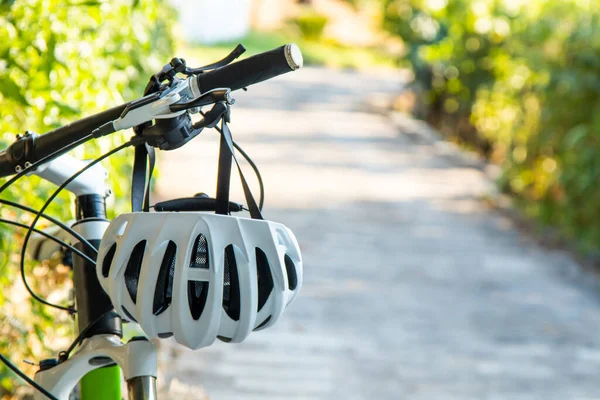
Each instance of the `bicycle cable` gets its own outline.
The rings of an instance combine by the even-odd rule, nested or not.
[[[135,141],[131,140],[106,153],[91,162],[70,177],[58,187],[48,199],[37,213],[29,228],[23,241],[20,264],[21,276],[25,287],[32,297],[37,301],[43,304],[51,307],[69,312],[70,314],[74,314],[76,311],[73,306],[65,307],[51,303],[41,298],[35,294],[29,285],[25,273],[25,258],[27,245],[36,223],[37,223],[44,211],[59,193],[70,183],[80,175],[90,168],[107,158],[121,150],[132,145]]]
[[[264,201],[264,186],[262,178],[259,169],[253,161],[245,151],[234,141],[232,141],[235,149],[239,151],[242,156],[246,159],[249,164],[254,171],[258,181],[260,194],[259,203],[258,207],[261,212],[263,207]],[[220,127],[216,126],[213,128],[222,135],[223,133]],[[204,117],[206,113],[200,110],[200,114]]]
[[[0,188],[0,194],[19,179],[38,166],[51,160],[54,158],[58,157],[58,153],[63,153],[73,149],[85,143],[92,136],[89,135],[68,145],[48,155],[33,163],[26,167],[11,178],[3,184]],[[88,241],[84,239],[79,235],[75,235],[79,240],[83,239],[82,243],[97,252],[97,251]],[[5,202],[8,204],[9,200],[2,200],[0,201]],[[25,206],[20,206],[18,207],[24,209]],[[46,219],[50,220],[49,218]]]
[[[69,358],[70,354],[75,348],[79,344],[85,339],[88,332],[92,328],[98,323],[105,317],[115,310],[111,306],[111,308],[104,312],[79,333],[76,339],[74,340],[66,351],[61,351],[59,354],[59,362],[65,361]]]
[[[61,185],[55,191],[40,210],[36,211],[27,207],[19,205],[14,206],[36,214],[35,218],[31,225],[22,224],[15,221],[5,220],[0,221],[29,229],[24,240],[21,253],[21,273],[24,285],[33,298],[43,304],[67,311],[73,314],[76,310],[72,307],[65,307],[52,304],[36,295],[29,286],[25,274],[24,263],[27,244],[32,232],[36,232],[68,248],[89,261],[95,263],[87,256],[72,246],[55,237],[44,232],[36,229],[35,225],[41,216],[51,221],[55,222],[43,212],[55,197],[71,182],[81,174],[94,165],[117,152],[131,145],[133,141],[129,141],[103,155],[90,163],[68,179]],[[26,382],[51,400],[59,400],[57,398],[29,377],[2,354],[0,352],[0,359],[5,365]],[[85,334],[96,324],[112,310],[109,310],[104,313],[91,324],[83,330],[66,352],[68,358],[69,353],[83,340]],[[34,163],[0,187],[0,193],[22,176],[30,169],[34,168],[38,163]],[[58,225],[70,233],[80,236],[73,230],[59,223]],[[82,238],[82,243],[86,243],[93,248],[87,240]],[[42,163],[51,155],[40,160]],[[2,203],[13,203],[8,201],[2,201]],[[77,147],[74,145],[68,147],[72,148]]]
[[[65,242],[53,235],[47,233],[42,230],[34,229],[33,231],[69,249],[81,257],[85,259],[89,262],[94,264],[97,263],[88,256],[73,246]],[[6,219],[0,217],[0,222],[20,227],[28,230],[30,226],[19,222]]]
[[[258,181],[260,195],[258,208],[261,212],[263,207],[264,201],[264,187],[261,175],[256,165],[246,152],[233,140],[233,145],[235,149],[239,151],[241,155],[245,158],[251,167],[254,171]]]
[[[26,382],[44,395],[48,398],[52,400],[60,400],[53,395],[40,385],[36,382],[30,378],[22,371],[2,354],[0,352],[0,359],[5,365]]]
[[[73,229],[64,224],[58,220],[52,217],[47,214],[43,213],[42,217],[58,226],[73,236],[78,240],[85,245],[91,250],[97,254],[97,249],[77,232]],[[0,199],[0,204],[3,204],[17,208],[30,213],[37,214],[38,211],[30,207],[19,204],[8,200]]]

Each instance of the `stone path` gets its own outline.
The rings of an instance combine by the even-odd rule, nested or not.
[[[565,254],[540,248],[512,226],[510,221],[485,207],[479,199],[493,186],[478,169],[408,132],[398,131],[385,117],[362,112],[361,101],[368,95],[396,92],[402,83],[396,75],[372,75],[307,68],[235,95],[232,134],[255,160],[263,174],[267,192],[265,217],[285,223],[294,230],[304,253],[305,283],[301,294],[275,327],[252,335],[240,345],[220,343],[193,353],[166,340],[162,351],[164,377],[171,399],[199,398],[202,390],[213,400],[246,399],[382,399],[511,399],[600,399],[600,300],[594,277],[582,273],[574,261]],[[217,134],[207,133],[177,152],[161,153],[158,192],[163,199],[191,195],[201,190],[214,195],[217,145]],[[233,198],[242,199],[239,189]]]

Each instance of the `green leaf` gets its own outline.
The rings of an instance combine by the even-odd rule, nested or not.
[[[0,10],[7,11],[12,7],[15,2],[15,0],[0,0]]]
[[[4,97],[15,101],[20,104],[24,106],[30,106],[20,87],[7,76],[0,76],[0,91]]]
[[[564,143],[567,148],[573,148],[577,146],[579,142],[587,136],[589,131],[588,126],[581,124],[570,129],[567,133],[564,139]]]
[[[5,377],[0,380],[0,385],[5,389],[10,391],[11,390],[14,388],[13,382],[7,377]],[[12,372],[8,372],[12,375],[13,375]]]
[[[81,112],[81,110],[77,108],[72,107],[69,105],[61,102],[55,101],[54,100],[51,104],[55,105],[60,111],[60,113],[64,116],[70,116],[79,115]]]

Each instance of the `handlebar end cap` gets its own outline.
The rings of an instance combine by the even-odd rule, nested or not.
[[[295,43],[285,44],[285,57],[287,62],[289,66],[292,70],[297,70],[303,66],[303,58],[302,53],[299,47]]]

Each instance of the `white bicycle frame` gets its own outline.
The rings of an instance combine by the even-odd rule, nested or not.
[[[144,337],[136,337],[124,344],[119,336],[111,334],[103,334],[86,338],[79,347],[66,361],[46,369],[42,367],[35,375],[35,381],[60,400],[68,400],[70,394],[81,379],[90,371],[117,363],[121,368],[126,381],[130,400],[156,400],[157,350],[153,343]],[[87,164],[83,161],[78,160],[68,155],[63,155],[37,169],[32,173],[59,186]],[[106,196],[105,181],[108,173],[101,165],[97,164],[79,176],[65,188],[77,196],[93,194]],[[109,223],[97,220],[74,225],[73,229],[87,240],[100,240]],[[38,260],[48,258],[58,250],[61,246],[40,235],[33,235],[31,244]],[[74,244],[77,240],[68,233],[63,233],[63,239]],[[35,400],[47,399],[45,395],[36,391]]]

